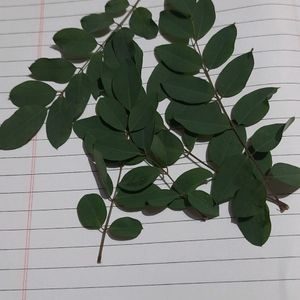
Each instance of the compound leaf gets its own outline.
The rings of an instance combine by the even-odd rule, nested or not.
[[[106,32],[109,28],[109,26],[113,24],[113,20],[110,14],[104,13],[101,13],[97,14],[91,14],[86,16],[81,19],[81,25],[84,30],[89,33],[95,36],[101,35],[103,33],[101,32]]]

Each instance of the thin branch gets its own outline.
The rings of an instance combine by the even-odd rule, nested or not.
[[[208,164],[200,159],[196,156],[190,151],[186,149],[183,151],[185,152],[187,156],[191,156],[192,157],[200,163],[204,165],[208,168],[213,171],[215,171],[213,167],[212,167]]]
[[[111,202],[109,210],[106,221],[104,226],[102,235],[100,243],[99,254],[98,253],[97,263],[99,264],[101,263],[104,246],[105,240],[109,226],[110,220],[112,213],[113,208],[114,206],[114,202],[116,197],[117,191],[117,187],[120,181],[123,167],[122,165],[119,170],[119,173],[116,186],[113,197],[109,199],[111,200]]]

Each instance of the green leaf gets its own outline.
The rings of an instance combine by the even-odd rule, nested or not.
[[[87,72],[86,73],[90,81],[90,84],[92,95],[94,97],[95,101],[103,92],[104,87],[102,85],[101,77],[103,62],[103,56],[102,52],[97,52],[92,55],[89,63],[87,68]]]
[[[162,35],[172,42],[182,42],[186,44],[188,43],[189,39],[193,35],[193,31],[192,24],[189,19],[185,18],[182,18],[177,15],[165,10],[160,13],[159,24],[159,29]]]
[[[62,58],[40,58],[33,63],[29,68],[34,78],[39,80],[46,81],[51,81],[59,83],[64,83],[68,82],[75,72],[76,68],[72,63]]]
[[[72,131],[73,117],[72,113],[68,104],[62,96],[55,100],[55,101],[50,108],[46,123],[46,130],[48,139],[52,146],[57,149],[67,141],[70,136]]]
[[[157,190],[152,192],[148,199],[145,201],[151,206],[157,208],[164,208],[168,206],[172,201],[178,197],[178,194],[171,190],[163,189],[157,189]]]
[[[200,167],[199,167],[187,171],[180,175],[175,181],[172,186],[172,189],[176,191],[177,193],[182,194],[187,194],[192,191],[196,189],[199,186],[206,183],[208,179],[212,177],[213,175],[210,171]]]
[[[125,13],[127,8],[129,5],[128,1],[126,0],[110,0],[106,3],[105,8],[105,12],[115,17],[117,17]]]
[[[87,229],[95,230],[99,230],[102,226],[104,224],[107,214],[106,206],[105,205],[103,200],[99,195],[95,194],[90,194],[83,196],[80,200],[77,207],[77,212],[79,220],[83,227]]]
[[[99,99],[97,104],[96,107],[96,111],[97,115],[101,117],[105,122],[114,128],[121,131],[125,131],[127,127],[128,116],[127,115],[126,111],[122,105],[117,101],[115,99],[111,99],[107,97],[106,97]]]
[[[70,107],[72,108],[72,112],[74,120],[78,119],[81,116],[85,109],[91,95],[91,91],[90,82],[87,75],[83,73],[80,73],[73,76],[70,81],[66,88],[65,92],[65,96],[67,103],[69,103]]]
[[[165,4],[168,8],[169,9],[175,12],[179,13],[185,17],[190,17],[192,14],[196,4],[196,1],[194,0],[184,0],[186,1],[178,0],[166,0],[165,3]]]
[[[142,89],[142,83],[141,78],[134,64],[133,63],[127,64],[123,63],[118,70],[113,78],[112,87],[113,87],[113,91],[115,95],[118,100],[126,109],[130,110],[133,108],[137,101]]]
[[[86,16],[81,19],[81,25],[84,30],[91,34],[95,36],[98,36],[105,32],[109,29],[109,26],[113,24],[113,20],[111,16],[109,14],[105,13],[100,13],[98,14],[91,14]]]
[[[219,75],[216,82],[216,87],[217,91],[221,97],[231,97],[236,95],[241,92],[246,85],[253,69],[254,65],[254,61],[252,51],[248,52],[248,53],[241,55],[234,59],[229,63],[226,66]]]
[[[169,79],[162,83],[162,86],[168,96],[172,99],[186,103],[191,104],[199,104],[209,102],[212,98],[214,94],[214,91],[211,85],[206,81],[200,78],[195,77],[186,75],[177,75],[175,74],[169,78]]]
[[[152,20],[152,16],[151,12],[147,9],[143,7],[137,7],[133,12],[129,21],[129,25],[131,30],[137,35],[143,37],[147,39],[152,39],[156,37],[158,32],[158,27],[154,21]]]
[[[190,151],[192,151],[194,147],[197,140],[197,135],[194,134],[184,129],[181,135],[183,144],[184,144],[186,148]]]
[[[150,153],[151,160],[153,159],[156,164],[161,167],[165,167],[173,164],[177,161],[184,151],[183,146],[180,140],[173,134],[167,130],[161,130],[160,132],[154,135],[153,141],[151,146]]]
[[[155,112],[156,112],[156,108],[153,103],[152,104],[149,100],[147,101],[141,101],[135,106],[133,108],[130,113],[129,120],[129,131],[131,132],[140,130],[144,128],[153,120]]]
[[[147,94],[148,94],[150,98],[156,99],[158,101],[164,100],[167,96],[165,92],[163,90],[161,86],[163,82],[165,82],[169,77],[173,75],[174,74],[161,63],[159,63],[153,70],[151,74],[147,83]]]
[[[261,120],[265,116],[269,110],[269,104],[268,100],[276,93],[278,89],[270,87],[272,88],[265,88],[259,89],[247,94],[240,99],[235,105],[232,110],[231,115],[232,119],[239,125],[250,126],[255,124]]]
[[[229,122],[225,116],[221,112],[218,104],[214,102],[209,104],[193,106],[187,106],[180,112],[176,113],[175,117],[174,117],[177,122],[181,124],[184,128],[194,133],[202,135],[210,135],[219,133],[224,131],[230,128]]]
[[[239,228],[246,239],[252,244],[258,246],[262,246],[268,239],[270,235],[271,231],[271,225],[268,207],[266,204],[259,214],[249,218],[238,218],[238,220],[237,225],[238,223]]]
[[[254,174],[253,171],[253,167],[251,163],[246,156],[240,154],[228,157],[225,160],[215,176],[212,183],[211,194],[214,200],[218,204],[224,203],[229,200],[229,198],[233,197],[236,192],[244,185],[248,182],[252,180]]]
[[[152,122],[150,122],[142,129],[138,131],[132,132],[130,132],[130,136],[133,142],[138,148],[143,149],[147,153],[150,148],[154,137],[155,131],[155,122],[153,119]]]
[[[140,155],[140,151],[136,148],[134,144],[125,137],[125,135],[118,135],[114,134],[113,136],[98,136],[94,146],[97,150],[101,152],[104,158],[104,159],[114,161],[123,161],[134,157]]]
[[[215,13],[215,9],[213,4],[211,0],[201,0],[199,1],[198,1],[194,9],[191,17],[193,30],[193,35],[192,35],[195,40],[198,40],[202,38],[212,27],[215,21],[216,16]]]
[[[155,48],[155,55],[157,59],[163,63],[170,69],[176,72],[198,74],[202,64],[201,56],[193,49],[185,45],[179,44],[168,44],[166,45],[162,45]]]
[[[159,175],[160,174],[160,170],[154,167],[148,166],[142,166],[131,170],[127,173],[125,175],[122,179],[118,186],[119,187],[124,190],[128,191],[133,192],[139,191],[145,188],[154,182]]]
[[[60,49],[64,57],[70,59],[74,60],[79,59],[88,58],[93,50],[97,47],[97,43],[94,37],[85,31],[81,29],[75,28],[66,28],[59,31],[54,35],[53,39],[56,44]]]
[[[96,149],[94,149],[93,153],[93,157],[95,161],[97,170],[99,175],[99,179],[108,197],[109,195],[109,198],[112,194],[113,190],[113,184],[111,179],[108,173],[107,172],[106,165],[105,163],[102,155],[101,152]]]
[[[207,149],[207,156],[210,163],[219,168],[227,157],[238,154],[242,154],[244,148],[237,136],[235,132],[231,129],[220,134],[212,138],[209,143]],[[246,131],[244,127],[235,127],[239,135],[244,144],[246,144]]]
[[[255,215],[260,214],[261,210],[264,208],[266,201],[267,194],[266,189],[263,183],[258,180],[254,179],[246,184],[238,191],[234,197],[231,202],[231,207],[232,213],[234,217],[251,217]]]
[[[264,126],[258,129],[253,135],[250,139],[250,142],[251,146],[256,150],[254,151],[263,152],[267,152],[275,148],[280,142],[282,138],[283,133],[291,124],[294,120],[294,118],[290,118],[287,122],[288,123],[278,124],[273,124]]]
[[[43,82],[37,81],[25,81],[12,89],[9,95],[9,97],[13,104],[19,107],[26,105],[37,105],[46,106],[51,103],[54,99],[56,95],[56,91],[49,85]]]
[[[141,223],[137,220],[129,217],[123,217],[125,218],[120,218],[114,221],[110,226],[108,232],[110,236],[114,239],[121,240],[128,240],[136,238],[139,235],[143,228]]]
[[[16,111],[11,117],[3,122],[0,128],[0,150],[11,150],[19,148],[29,142],[36,134],[42,126],[47,114],[46,108],[42,106],[23,106]]]
[[[300,168],[297,167],[289,164],[283,163],[277,163],[271,168],[270,172],[270,176],[271,176],[275,179],[288,185],[294,187],[299,188],[300,186]]]
[[[272,156],[270,152],[257,152],[252,148],[251,147],[247,150],[249,150],[251,154],[255,161],[255,163],[259,168],[262,172],[264,174],[265,174],[271,169],[272,165]]]
[[[178,198],[174,200],[167,206],[171,209],[175,211],[181,211],[186,209],[190,207],[191,206],[189,202],[186,199],[182,198]]]
[[[215,34],[211,38],[206,45],[203,52],[203,59],[205,66],[209,69],[214,69],[219,67],[229,59],[233,52],[237,34],[236,26],[233,24],[222,29]]]
[[[188,193],[188,200],[192,207],[209,218],[213,218],[219,216],[219,206],[214,203],[213,199],[210,195],[203,191],[201,191],[195,190],[197,191],[192,191]]]

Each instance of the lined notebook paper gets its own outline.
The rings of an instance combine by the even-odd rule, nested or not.
[[[131,214],[143,223],[144,230],[138,239],[126,242],[113,241],[107,238],[102,265],[97,265],[96,261],[100,238],[99,234],[82,228],[77,218],[76,207],[79,200],[84,194],[98,191],[93,172],[82,149],[81,141],[73,134],[70,140],[58,150],[52,148],[46,138],[45,128],[29,144],[17,150],[0,153],[0,299],[13,300],[31,300],[128,299],[135,300],[170,299],[174,300],[189,299],[249,299],[299,300],[300,282],[300,198],[299,191],[283,199],[290,205],[290,209],[282,215],[274,205],[269,204],[273,226],[270,240],[262,247],[252,246],[243,238],[236,225],[232,223],[226,205],[221,206],[220,217],[204,223],[187,217],[184,213],[167,210],[151,217],[138,213]],[[260,87],[271,86],[281,87],[279,91],[271,101],[271,111],[259,125],[285,121],[293,115],[297,120],[285,133],[282,143],[273,152],[275,162],[285,162],[300,166],[300,0],[214,0],[217,12],[216,26],[201,43],[205,43],[210,36],[220,28],[235,22],[238,30],[235,56],[254,48],[255,69],[244,93]],[[58,53],[51,48],[54,32],[66,27],[80,27],[80,18],[89,13],[103,11],[105,0],[0,0],[0,123],[14,112],[15,108],[8,100],[8,93],[16,85],[28,79],[28,66],[39,57],[58,57]],[[159,37],[154,41],[136,40],[145,51],[144,58],[143,80],[145,83],[156,63],[152,49],[163,40]],[[164,0],[142,0],[141,5],[148,7],[157,21]],[[192,167],[191,162],[182,157],[171,171],[175,173]],[[202,156],[207,144],[199,143],[195,149]],[[95,102],[90,101],[85,117],[93,113]],[[224,103],[229,110],[237,99],[233,98]],[[125,213],[114,209],[113,219]],[[252,134],[256,127],[252,127],[247,133]],[[213,72],[214,79],[220,70]],[[112,172],[113,180],[118,175]]]

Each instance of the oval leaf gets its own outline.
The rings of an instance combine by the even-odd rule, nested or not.
[[[100,13],[98,14],[91,14],[86,16],[81,19],[81,25],[84,30],[91,34],[95,36],[101,35],[102,33],[106,33],[106,32],[109,28],[109,26],[113,24],[113,20],[111,16],[109,14],[105,13]]]
[[[219,31],[214,35],[212,37],[208,42],[204,49],[203,54],[203,59],[205,66],[209,69],[214,69],[219,67],[229,59],[233,52],[237,34],[236,26],[233,24],[224,28]]]
[[[179,158],[182,154],[184,150],[183,146],[180,140],[173,134],[167,130],[162,130],[154,136],[150,151],[150,157],[157,165],[161,167],[165,167],[174,164]]]
[[[209,218],[213,218],[219,216],[219,206],[215,204],[212,197],[204,191],[200,191],[196,190],[198,191],[193,191],[188,193],[188,200],[192,207]]]
[[[216,82],[216,89],[220,96],[225,97],[231,97],[241,92],[246,85],[253,69],[254,65],[254,61],[252,51],[249,52],[234,59],[228,64],[226,66],[219,75]]]
[[[299,188],[300,186],[300,168],[297,167],[289,164],[283,163],[277,163],[272,167],[270,171],[270,175],[277,180],[293,187]]]
[[[33,63],[29,68],[34,78],[39,80],[46,81],[51,81],[59,83],[64,83],[68,82],[75,72],[76,68],[72,63],[62,58],[40,58]]]
[[[146,166],[141,166],[143,167],[138,167],[129,171],[129,172],[125,174],[118,186],[122,189],[128,191],[137,191],[141,190],[145,188],[154,182],[159,175],[160,174],[160,170],[154,167]]]
[[[114,239],[121,240],[128,240],[136,238],[139,235],[143,228],[141,223],[137,220],[129,217],[123,217],[125,218],[120,218],[114,221],[110,226],[108,232],[110,236]]]
[[[152,16],[151,12],[147,9],[143,7],[137,7],[133,12],[130,19],[129,24],[131,30],[137,35],[143,37],[147,39],[152,39],[156,37],[158,32],[158,27],[154,21],[152,20]]]
[[[187,106],[180,112],[176,113],[174,119],[183,126],[187,130],[197,134],[204,135],[210,135],[219,133],[224,131],[230,127],[230,125],[226,117],[221,112],[219,107],[217,103],[211,103],[209,104],[193,106]]]
[[[37,105],[46,106],[51,103],[54,99],[56,95],[56,91],[49,85],[43,82],[37,81],[25,81],[12,89],[10,93],[9,97],[13,104],[20,107],[27,105]]]
[[[212,98],[214,94],[214,91],[211,85],[205,80],[196,77],[184,75],[174,75],[169,77],[169,79],[162,83],[162,86],[167,95],[172,99],[182,102],[190,104],[199,104],[209,102]]]
[[[185,17],[190,17],[192,14],[196,4],[196,0],[184,0],[186,1],[178,0],[166,0],[165,3],[165,4],[168,8],[169,9],[175,12],[179,13]]]
[[[50,108],[46,123],[46,127],[47,137],[52,146],[57,149],[67,141],[70,136],[72,131],[73,117],[71,110],[69,106],[63,97],[59,97],[52,105]]]
[[[40,106],[23,106],[16,111],[11,117],[3,122],[0,128],[0,150],[11,150],[16,149],[21,147],[30,141],[36,134],[42,126],[46,117],[47,113],[47,108]]]
[[[65,95],[66,101],[70,106],[71,107],[74,120],[78,119],[81,116],[85,109],[91,95],[91,91],[90,82],[87,75],[83,73],[79,73],[79,74],[74,75],[67,86],[65,91]]]
[[[202,65],[201,56],[193,49],[187,46],[179,44],[169,44],[167,45],[162,45],[155,48],[155,54],[157,59],[162,62],[170,69],[176,72],[196,74],[198,73]]]
[[[61,50],[62,54],[65,58],[77,60],[76,59],[88,58],[93,50],[97,47],[97,43],[94,37],[85,31],[81,29],[75,28],[66,28],[59,31],[54,35],[53,39],[56,44]]]
[[[125,131],[127,127],[127,123],[128,117],[126,111],[122,105],[117,101],[115,99],[111,99],[107,97],[105,97],[97,101],[96,112],[98,116],[99,116],[108,124],[114,128],[121,131]]]
[[[250,126],[255,124],[261,120],[265,116],[269,110],[269,103],[268,101],[278,89],[270,87],[272,88],[265,88],[259,89],[247,94],[240,99],[234,106],[232,110],[231,115],[232,119],[236,121],[237,124],[246,126]]]
[[[254,151],[262,152],[266,152],[270,151],[276,147],[277,147],[280,142],[282,138],[283,133],[289,126],[294,120],[294,118],[292,118],[287,121],[287,123],[279,124],[273,124],[264,126],[258,129],[253,135],[250,140],[250,141],[251,146],[256,150]]]
[[[175,14],[169,11],[163,11],[160,13],[159,24],[159,29],[162,35],[172,42],[182,42],[187,44],[189,40],[190,36],[191,38],[193,34],[193,29],[192,24],[189,19],[185,18],[182,18]]]
[[[126,0],[110,0],[106,3],[105,8],[105,12],[115,17],[119,16],[125,13],[127,8],[129,5],[128,1]]]
[[[172,189],[176,191],[177,193],[182,194],[187,194],[192,191],[196,189],[199,186],[207,182],[207,179],[211,178],[214,175],[208,170],[204,169],[200,167],[199,167],[187,171],[180,175],[175,181],[172,186]]]
[[[260,213],[252,217],[248,218],[238,218],[237,223],[239,227],[239,228],[246,239],[252,244],[258,246],[262,246],[268,239],[270,235],[271,231],[271,225],[268,206],[266,204],[263,209],[261,209]]]
[[[212,138],[209,143],[207,149],[207,156],[210,163],[217,167],[220,167],[226,158],[230,156],[238,154],[242,154],[244,148],[238,138],[236,134],[233,130],[228,130],[223,133]],[[244,143],[246,143],[246,131],[244,127],[236,127],[237,133],[238,131],[239,136]]]
[[[80,222],[84,228],[94,230],[98,230],[101,228],[105,221],[107,214],[107,210],[105,204],[103,200],[99,195],[95,194],[90,194],[83,196],[79,202],[77,207],[77,211],[78,217]]]
[[[202,1],[198,1],[193,11],[191,18],[193,30],[193,37],[196,41],[197,40],[201,39],[212,27],[215,21],[216,15],[214,6],[211,0],[200,0]]]

